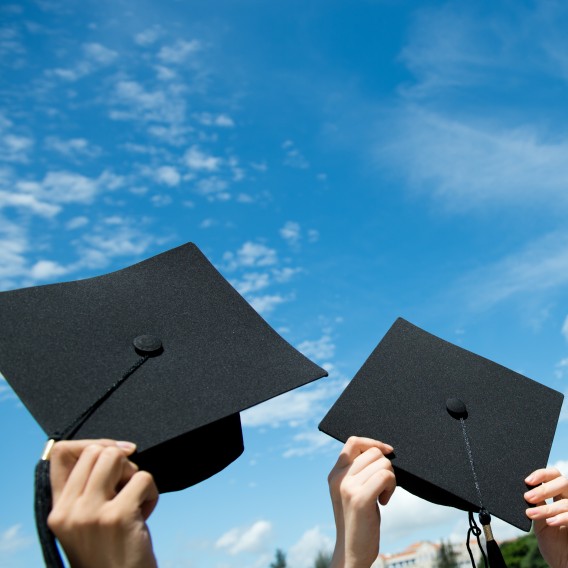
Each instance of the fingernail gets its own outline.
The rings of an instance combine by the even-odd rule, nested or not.
[[[116,444],[118,447],[126,451],[131,452],[135,451],[136,449],[136,444],[133,443],[128,441],[117,441]]]
[[[385,448],[391,452],[395,450],[394,449],[391,445],[387,444],[385,444]]]
[[[531,508],[527,508],[529,509],[526,509],[526,513],[527,517],[532,518],[536,515],[535,509]]]
[[[531,491],[527,491],[524,495],[524,498],[527,500],[529,500],[534,497],[535,497],[535,493],[533,490],[529,490]]]
[[[534,474],[530,474],[525,480],[525,483],[530,484],[531,484],[535,481],[535,477]]]

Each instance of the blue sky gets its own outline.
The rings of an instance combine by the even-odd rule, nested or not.
[[[258,568],[268,566],[278,546],[286,551],[292,568],[306,568],[318,549],[332,547],[334,529],[325,480],[341,445],[317,432],[317,424],[396,317],[402,316],[425,329],[564,392],[568,392],[568,116],[566,101],[568,82],[568,9],[563,2],[449,2],[390,0],[280,2],[84,0],[5,1],[0,8],[0,290],[94,276],[117,269],[192,240],[283,337],[330,371],[330,377],[243,413],[246,454],[221,474],[195,488],[163,497],[150,523],[160,564],[165,567]],[[1,472],[0,567],[39,565],[32,515],[32,472],[43,445],[43,434],[0,378]],[[461,513],[429,504],[399,490],[384,512],[383,552],[394,552],[415,540],[465,537],[466,523]],[[565,406],[549,462],[568,470],[568,413]],[[508,526],[494,528],[501,538],[515,534]]]

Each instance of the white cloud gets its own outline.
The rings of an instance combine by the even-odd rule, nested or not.
[[[27,266],[26,255],[29,250],[29,244],[27,235],[24,228],[20,225],[0,216],[0,289],[9,289],[17,286],[18,278],[25,274],[27,270]]]
[[[335,351],[335,345],[329,335],[323,335],[322,337],[316,340],[308,340],[304,341],[298,345],[298,349],[309,358],[315,359],[319,361],[325,361],[333,358]]]
[[[87,217],[83,216],[79,216],[71,219],[66,223],[66,228],[69,230],[75,230],[83,227],[89,224],[89,220]]]
[[[383,544],[419,531],[423,532],[435,525],[441,525],[445,523],[456,523],[464,513],[453,508],[434,504],[413,495],[400,487],[398,487],[388,504],[381,508],[381,540]],[[412,510],[412,515],[407,514]]]
[[[287,221],[283,227],[279,231],[280,235],[288,244],[293,245],[297,244],[301,238],[301,229],[299,223],[292,221]]]
[[[310,429],[310,430],[296,434],[293,438],[293,445],[283,453],[283,457],[287,458],[298,457],[309,455],[333,448],[337,449],[337,441],[320,431]]]
[[[31,267],[29,277],[35,281],[43,281],[53,279],[66,274],[69,270],[69,268],[63,266],[56,262],[48,260],[40,260]]]
[[[218,223],[215,219],[211,218],[207,218],[202,220],[199,226],[199,227],[203,229],[207,229],[216,226]]]
[[[22,534],[22,528],[20,524],[17,524],[12,526],[0,533],[0,553],[3,555],[7,555],[29,547],[33,544],[34,540],[33,538]]]
[[[302,272],[301,268],[285,267],[281,269],[273,269],[272,272],[275,280],[280,283],[284,283],[289,281],[298,273]]]
[[[560,460],[550,465],[552,466],[550,467],[554,467],[560,471],[564,476],[568,477],[568,460]]]
[[[223,534],[215,543],[216,548],[227,550],[232,556],[243,552],[260,552],[266,548],[266,541],[272,530],[272,525],[269,521],[263,520],[259,520],[250,526],[244,527],[236,527]]]
[[[313,243],[317,242],[319,239],[319,231],[314,229],[309,229],[308,232],[308,242]]]
[[[287,298],[281,295],[277,294],[270,295],[266,295],[253,297],[249,298],[249,302],[254,309],[260,314],[266,314],[272,312],[278,305],[286,302]]]
[[[554,372],[555,376],[559,379],[563,379],[564,377],[568,372],[568,358],[564,358],[558,362],[555,366],[555,370]]]
[[[310,166],[309,162],[295,146],[292,140],[286,140],[282,145],[282,147],[285,151],[285,155],[284,164],[292,168],[299,169],[308,169]]]
[[[46,148],[69,158],[76,158],[82,156],[92,158],[100,156],[101,150],[99,147],[92,145],[84,138],[75,138],[67,140],[62,140],[57,137],[48,137],[45,141]]]
[[[313,568],[315,558],[320,551],[325,552],[329,552],[333,550],[334,542],[330,537],[322,532],[319,526],[315,526],[304,533],[298,541],[290,549],[287,558],[287,564],[292,568]]]
[[[98,43],[88,43],[83,46],[84,52],[88,59],[101,65],[109,65],[117,58],[118,54],[114,51]]]
[[[401,112],[391,114],[398,117],[388,130],[390,139],[379,141],[375,156],[382,165],[403,172],[414,187],[430,191],[449,206],[458,209],[481,207],[494,203],[515,205],[523,207],[538,204],[548,207],[553,203],[555,207],[568,205],[568,197],[565,181],[568,177],[568,138],[548,139],[530,127],[506,128],[485,124],[478,119],[469,122],[406,106]]]
[[[240,294],[244,295],[264,289],[270,284],[270,275],[267,273],[261,273],[253,272],[251,273],[247,273],[243,275],[242,279],[238,280],[232,281],[233,286],[238,290]]]
[[[221,159],[217,157],[204,153],[199,147],[194,145],[187,150],[184,157],[184,162],[189,168],[193,170],[214,172],[218,169],[221,163]]]
[[[261,243],[255,243],[251,241],[246,241],[236,253],[228,252],[224,252],[223,259],[227,265],[227,270],[234,270],[238,268],[247,268],[271,266],[277,264],[278,258],[276,250],[269,247]]]
[[[172,187],[179,185],[181,178],[180,174],[175,167],[171,166],[160,166],[155,172],[155,178],[158,183]]]
[[[29,194],[11,193],[6,191],[0,190],[0,209],[11,207],[17,209],[29,211],[31,213],[48,218],[53,217],[61,211],[61,207],[40,201],[34,196]]]
[[[106,189],[115,190],[123,184],[123,179],[107,171],[103,172],[98,178],[90,178],[70,171],[52,171],[47,173],[41,181],[28,181],[20,180],[15,183],[15,187],[18,191],[19,197],[13,197],[14,201],[19,199],[23,202],[27,200],[27,206],[39,213],[50,216],[54,215],[57,211],[49,208],[54,203],[58,204],[81,203],[87,204],[92,202],[98,193]]]
[[[565,319],[561,330],[562,334],[568,342],[568,314]]]
[[[331,401],[336,398],[346,385],[344,380],[335,380],[323,379],[312,384],[290,391],[247,410],[241,413],[242,424],[247,427],[261,427],[265,426],[278,427],[283,424],[295,427],[312,420],[316,417],[322,417],[331,405]],[[314,441],[304,437],[301,441],[305,443]]]
[[[158,194],[151,197],[151,201],[154,206],[159,207],[164,207],[170,205],[173,201],[172,197],[169,195]]]
[[[171,81],[177,78],[177,73],[170,68],[162,65],[155,66],[157,78],[162,81]]]
[[[185,62],[190,57],[202,49],[202,44],[197,40],[186,41],[184,40],[178,40],[176,43],[170,46],[163,46],[158,53],[157,57],[163,62],[167,64],[179,64]]]
[[[185,125],[186,102],[184,88],[178,85],[162,84],[160,89],[147,89],[137,81],[123,79],[116,83],[110,102],[111,108],[109,115],[112,120],[129,120],[143,123],[148,125],[148,133],[156,137],[175,145],[181,144],[187,132]]]
[[[559,418],[560,421],[568,421],[568,389],[564,394],[564,399]]]
[[[211,177],[199,180],[196,185],[197,191],[211,200],[216,200],[225,201],[230,199],[230,194],[226,190],[229,184],[224,180],[217,177]]]
[[[196,120],[201,124],[205,126],[215,126],[225,128],[229,128],[234,127],[235,124],[233,119],[229,115],[225,114],[220,114],[216,115],[209,113],[205,112],[203,113],[199,113],[195,115]]]
[[[67,68],[57,68],[48,72],[49,75],[53,75],[67,81],[74,82],[96,71],[101,68],[112,64],[118,56],[118,53],[98,43],[87,43],[82,46],[84,58],[77,63],[73,67]]]
[[[5,162],[24,163],[28,162],[29,158],[29,154],[35,143],[34,139],[29,136],[13,132],[13,122],[0,113],[0,160]]]
[[[119,217],[110,217],[93,229],[92,233],[83,235],[81,241],[76,245],[79,261],[71,266],[69,270],[90,269],[99,269],[108,265],[116,257],[130,257],[139,258],[146,252],[155,239],[143,226]]]
[[[162,29],[158,26],[154,26],[138,33],[134,36],[134,40],[138,45],[146,47],[155,43],[159,38],[162,34]]]
[[[462,296],[464,288],[469,296],[471,305],[476,308],[488,308],[498,303],[523,294],[529,293],[534,294],[540,291],[549,291],[568,285],[568,233],[554,233],[545,236],[531,243],[522,250],[472,273],[464,278],[460,284]]]

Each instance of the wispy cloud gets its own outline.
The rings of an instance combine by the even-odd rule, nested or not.
[[[313,384],[288,392],[243,412],[241,418],[243,425],[249,427],[262,427],[266,426],[277,427],[284,425],[295,427],[322,418],[326,411],[331,405],[331,401],[335,399],[343,389],[346,383],[343,379],[323,379]],[[307,437],[297,440],[305,446],[314,444],[314,440]]]
[[[35,140],[28,134],[19,131],[12,121],[0,112],[0,160],[4,162],[13,163],[27,163],[30,158],[30,154],[35,144]]]
[[[232,271],[238,268],[247,268],[273,266],[278,263],[278,256],[276,250],[261,243],[256,243],[251,241],[247,241],[240,247],[236,253],[230,252],[225,252],[223,258],[227,270]]]
[[[53,217],[59,213],[66,204],[88,204],[93,202],[97,195],[105,191],[112,191],[122,186],[124,179],[108,171],[103,171],[97,178],[91,178],[71,171],[61,170],[47,172],[42,180],[36,181],[29,179],[18,179],[11,173],[0,179],[0,209],[13,208],[26,211],[44,217]]]
[[[22,526],[19,524],[15,524],[0,533],[0,553],[4,555],[8,555],[29,547],[35,541],[32,537],[22,534]]]
[[[512,128],[481,120],[472,120],[440,114],[415,107],[407,107],[392,115],[397,117],[389,138],[380,142],[375,155],[380,164],[389,168],[393,167],[407,176],[407,180],[413,187],[430,192],[452,208],[461,209],[498,204],[508,204],[527,208],[535,205],[561,207],[568,205],[566,182],[568,178],[568,138],[542,135],[529,125]]]
[[[335,353],[335,346],[330,335],[323,335],[322,337],[316,340],[307,340],[302,342],[298,345],[298,349],[306,356],[317,360],[323,363],[327,362],[332,359]]]
[[[65,157],[75,159],[84,157],[89,158],[97,158],[101,153],[101,148],[95,145],[90,144],[85,138],[75,138],[64,140],[57,137],[47,137],[44,143],[46,149],[56,152]]]
[[[282,238],[291,245],[296,245],[299,241],[301,237],[301,231],[300,224],[296,222],[292,221],[287,221],[283,227],[279,231]]]
[[[215,543],[215,547],[219,549],[225,549],[230,555],[236,555],[245,552],[252,552],[257,553],[268,548],[267,540],[272,531],[272,524],[268,521],[264,520],[260,520],[249,526],[232,528],[221,536]]]
[[[564,476],[568,477],[568,460],[560,460],[550,465],[554,467],[560,471]]]
[[[337,451],[338,447],[338,442],[329,436],[317,430],[310,429],[294,435],[290,444],[291,447],[286,450],[283,454],[284,458],[302,457],[325,451]]]
[[[486,309],[496,304],[528,293],[533,294],[545,292],[549,293],[553,290],[568,285],[568,233],[551,233],[527,245],[521,250],[471,273],[463,278],[459,286],[460,292],[470,298],[470,306],[476,309]]]
[[[202,45],[200,41],[196,39],[189,41],[179,39],[174,44],[167,46],[163,46],[158,53],[157,57],[164,63],[177,65],[185,62],[193,55],[202,49]]]
[[[70,82],[75,82],[96,71],[113,63],[118,58],[118,53],[99,43],[87,43],[82,45],[83,58],[72,66],[67,68],[56,68],[47,72],[48,75],[57,77]]]
[[[419,531],[424,531],[434,525],[441,525],[447,523],[457,523],[464,513],[452,508],[434,504],[413,495],[400,487],[398,487],[387,505],[381,508],[382,513],[381,530],[381,542],[387,543]],[[408,516],[408,511],[413,511],[412,515]]]
[[[309,162],[296,146],[292,140],[287,140],[283,142],[282,147],[285,152],[285,157],[283,161],[284,164],[292,168],[299,169],[307,169],[311,166]]]
[[[322,530],[318,525],[305,532],[300,538],[290,549],[288,554],[287,561],[292,568],[313,568],[315,560],[319,552],[332,552],[334,545],[334,541],[326,534]]]

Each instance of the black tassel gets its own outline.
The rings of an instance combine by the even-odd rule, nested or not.
[[[488,560],[490,568],[508,568],[505,562],[500,549],[497,543],[494,539],[490,524],[491,518],[490,514],[485,510],[481,509],[479,516],[479,520],[483,527],[483,530],[485,535]]]
[[[64,564],[58,549],[54,535],[48,526],[47,521],[52,505],[52,497],[50,479],[50,460],[42,458],[38,463],[35,470],[35,515],[36,525],[46,567],[49,568],[64,568]]]

